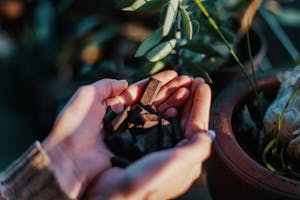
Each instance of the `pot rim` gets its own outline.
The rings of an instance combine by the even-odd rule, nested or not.
[[[283,194],[293,196],[300,195],[300,181],[293,180],[293,179],[278,175],[268,170],[254,160],[245,152],[236,139],[231,125],[233,112],[237,104],[250,95],[253,94],[253,90],[249,85],[246,79],[243,78],[228,85],[216,99],[213,105],[210,125],[216,132],[217,136],[213,146],[213,151],[220,156],[220,157],[230,169],[235,171],[238,176],[245,178],[248,181],[254,183],[255,187],[263,187],[273,191],[279,192]],[[279,85],[279,81],[277,77],[277,73],[284,70],[274,70],[267,73],[264,73],[257,76],[259,88],[265,89],[275,84]]]

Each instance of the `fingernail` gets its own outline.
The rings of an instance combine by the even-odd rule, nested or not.
[[[216,135],[215,131],[211,130],[209,130],[204,133],[213,141],[215,139]]]
[[[120,103],[116,104],[115,104],[111,106],[112,110],[117,113],[121,113],[124,109],[124,106]]]

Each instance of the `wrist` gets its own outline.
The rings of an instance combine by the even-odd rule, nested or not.
[[[66,194],[69,198],[76,199],[81,195],[83,191],[86,186],[86,176],[81,172],[76,163],[69,155],[67,145],[62,145],[63,142],[58,145],[54,145],[48,138],[42,145],[49,157],[51,161],[49,168],[54,174],[61,188]]]

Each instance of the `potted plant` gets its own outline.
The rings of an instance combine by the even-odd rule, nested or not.
[[[259,117],[257,117],[257,111],[253,106],[253,102],[256,102],[255,93],[253,89],[244,78],[229,85],[216,99],[212,108],[211,121],[211,128],[215,130],[217,134],[217,138],[214,144],[212,156],[208,163],[208,180],[211,193],[214,199],[299,199],[300,195],[300,181],[294,176],[286,177],[290,173],[281,173],[285,171],[272,170],[272,167],[281,168],[275,163],[266,163],[264,159],[274,159],[272,154],[276,154],[280,145],[272,149],[272,140],[267,137],[258,136],[265,133],[263,129],[253,131],[250,127],[259,127]],[[258,75],[257,86],[258,90],[263,92],[266,100],[270,102],[275,99],[276,94],[280,86],[278,78],[278,70]],[[251,114],[244,112],[245,105],[248,105]],[[248,128],[240,129],[247,120]],[[252,122],[257,124],[254,126],[250,125]],[[281,156],[285,156],[285,151],[281,151],[283,152]],[[252,135],[257,133],[257,137]],[[268,139],[266,142],[262,138]],[[263,149],[259,149],[262,144]],[[263,141],[260,145],[259,141]]]

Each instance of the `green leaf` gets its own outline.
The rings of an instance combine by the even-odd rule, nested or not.
[[[152,62],[156,62],[164,58],[170,54],[175,47],[176,45],[177,40],[175,39],[171,39],[171,40],[164,42],[160,44],[150,51],[147,55],[147,59]]]
[[[198,64],[202,62],[206,57],[206,55],[204,54],[199,53],[195,52],[192,51],[187,49],[183,49],[182,52],[182,56],[186,58],[192,62],[194,63],[198,63]]]
[[[198,21],[194,20],[192,20],[193,34],[193,35],[197,35],[199,33],[200,29],[200,23]]]
[[[282,8],[284,9],[280,9],[275,12],[274,13],[276,17],[279,21],[281,24],[289,26],[299,26],[300,24],[300,10],[295,9],[291,8]]]
[[[136,0],[135,2],[128,7],[121,9],[124,11],[135,11],[144,5],[149,2],[151,2],[151,0]]]
[[[140,57],[144,55],[146,53],[152,48],[158,44],[162,39],[162,27],[161,27],[155,31],[143,41],[143,42],[137,50],[135,56],[136,57]]]
[[[150,1],[146,4],[145,4],[138,9],[137,11],[144,12],[153,12],[162,10],[167,4],[170,1],[168,0],[152,0]]]
[[[175,21],[176,16],[178,11],[179,1],[180,0],[170,0],[169,3],[167,11],[164,22],[163,29],[163,36],[167,36],[169,33]]]
[[[116,2],[116,8],[118,9],[122,9],[128,7],[129,7],[136,1],[134,0],[120,0]]]
[[[205,43],[204,43],[201,41],[192,41],[190,42],[184,47],[192,51],[203,54],[210,56],[215,56],[215,55],[219,56],[223,56],[221,54],[209,45]]]
[[[137,1],[129,0],[125,0],[118,4],[119,9],[120,8],[123,8],[123,10],[128,11],[133,11],[134,8],[134,11],[149,12],[154,12],[158,10],[160,10],[170,1],[168,0],[145,0],[145,3],[142,4],[136,7],[134,4]]]
[[[97,16],[90,16],[86,18],[79,22],[75,30],[75,33],[76,37],[81,37],[88,33],[96,27],[97,27],[102,20],[103,19]]]
[[[39,40],[43,41],[47,41],[53,32],[54,30],[55,12],[54,7],[51,1],[45,0],[41,1],[39,1],[35,11],[35,17],[34,19],[36,35]]]
[[[180,10],[182,18],[182,23],[183,21],[185,33],[188,39],[191,40],[193,36],[193,28],[192,23],[190,17],[188,13],[185,9],[181,7]]]

